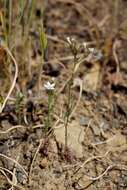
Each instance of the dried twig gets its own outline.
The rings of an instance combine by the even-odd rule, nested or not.
[[[0,172],[5,176],[7,180],[10,185],[16,187],[17,189],[26,190],[18,185],[17,184],[17,179],[13,172],[12,172],[9,170],[5,168],[1,167],[0,168]],[[5,171],[12,175],[13,179],[13,181],[11,181],[5,172]],[[8,190],[12,190],[12,186],[11,188]]]
[[[28,175],[24,168],[15,160],[14,159],[7,156],[1,153],[0,152],[0,157],[2,157],[13,162],[14,163],[19,167],[20,167],[26,176],[28,176]]]
[[[4,48],[8,54],[11,58],[15,66],[15,73],[13,81],[9,91],[1,107],[0,108],[0,112],[1,114],[8,100],[9,99],[12,92],[15,86],[17,77],[18,77],[18,66],[16,61],[14,57],[10,51],[8,47],[5,46]]]
[[[119,79],[120,73],[120,64],[116,50],[119,44],[119,41],[117,40],[116,39],[113,45],[113,55],[115,59],[116,63],[116,70],[117,78],[116,76],[115,84],[117,84]]]
[[[115,166],[116,165],[112,165],[108,166],[104,172],[98,176],[96,177],[92,177],[88,176],[90,177],[86,176],[87,179],[92,180],[94,181],[99,179],[103,177],[105,175],[106,175],[107,172]]]
[[[94,160],[97,159],[102,158],[107,156],[107,154],[111,151],[107,151],[104,155],[100,156],[102,155],[97,156],[93,156],[89,158],[81,165],[80,166],[74,173],[75,174],[89,162]]]
[[[12,131],[13,130],[21,128],[25,128],[24,129],[27,127],[20,125],[15,125],[17,126],[12,126],[12,127],[4,131],[1,131],[0,129],[0,134],[6,134]]]

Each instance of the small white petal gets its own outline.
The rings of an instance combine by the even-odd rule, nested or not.
[[[72,38],[68,37],[66,38],[68,43],[71,44],[72,42],[71,43],[71,39]]]
[[[76,40],[73,38],[71,38],[71,42],[74,41]]]
[[[92,54],[95,50],[94,48],[89,48],[89,50]]]
[[[75,43],[75,39],[70,37],[68,37],[66,38],[68,43],[69,43],[71,46],[74,41]]]
[[[52,87],[55,87],[55,83],[54,84],[53,82]]]
[[[84,48],[87,48],[87,43],[85,41],[83,44]]]

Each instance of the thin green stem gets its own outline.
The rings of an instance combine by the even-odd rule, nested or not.
[[[72,90],[73,81],[75,73],[74,70],[75,72],[75,67],[77,63],[77,57],[78,56],[74,55],[74,59],[72,71],[72,75],[68,83],[68,93],[67,97],[68,97],[67,101],[67,105],[65,119],[65,125],[64,123],[65,129],[65,152],[67,151],[68,143],[68,125],[70,116],[73,109],[73,99],[72,92],[71,88]]]
[[[51,130],[52,124],[52,115],[54,104],[54,95],[52,91],[49,91],[48,94],[48,114],[46,124],[46,130],[47,132],[50,128]]]
[[[11,33],[12,19],[12,0],[9,0],[9,17],[8,21],[9,19],[9,24],[8,35],[10,38]],[[8,38],[8,42],[9,44],[9,40]]]

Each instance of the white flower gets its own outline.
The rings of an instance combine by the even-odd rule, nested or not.
[[[49,91],[51,91],[55,89],[55,83],[50,83],[48,80],[48,82],[44,84],[45,89]]]
[[[87,47],[87,43],[85,42],[84,41],[83,45],[86,50]]]
[[[94,53],[95,49],[96,48],[89,48],[90,53]]]

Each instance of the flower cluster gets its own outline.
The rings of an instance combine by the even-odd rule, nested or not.
[[[83,43],[79,45],[75,39],[70,37],[67,37],[66,39],[69,45],[71,50],[74,55],[78,55],[77,54],[82,48],[82,46],[84,50],[87,56],[86,55],[86,60],[89,61],[96,61],[101,60],[103,56],[101,51],[93,47],[88,47],[88,43],[87,42],[83,42]]]
[[[77,55],[80,48],[80,46],[74,38],[68,37],[66,38],[68,45],[69,43],[69,46],[73,55],[76,56]]]

